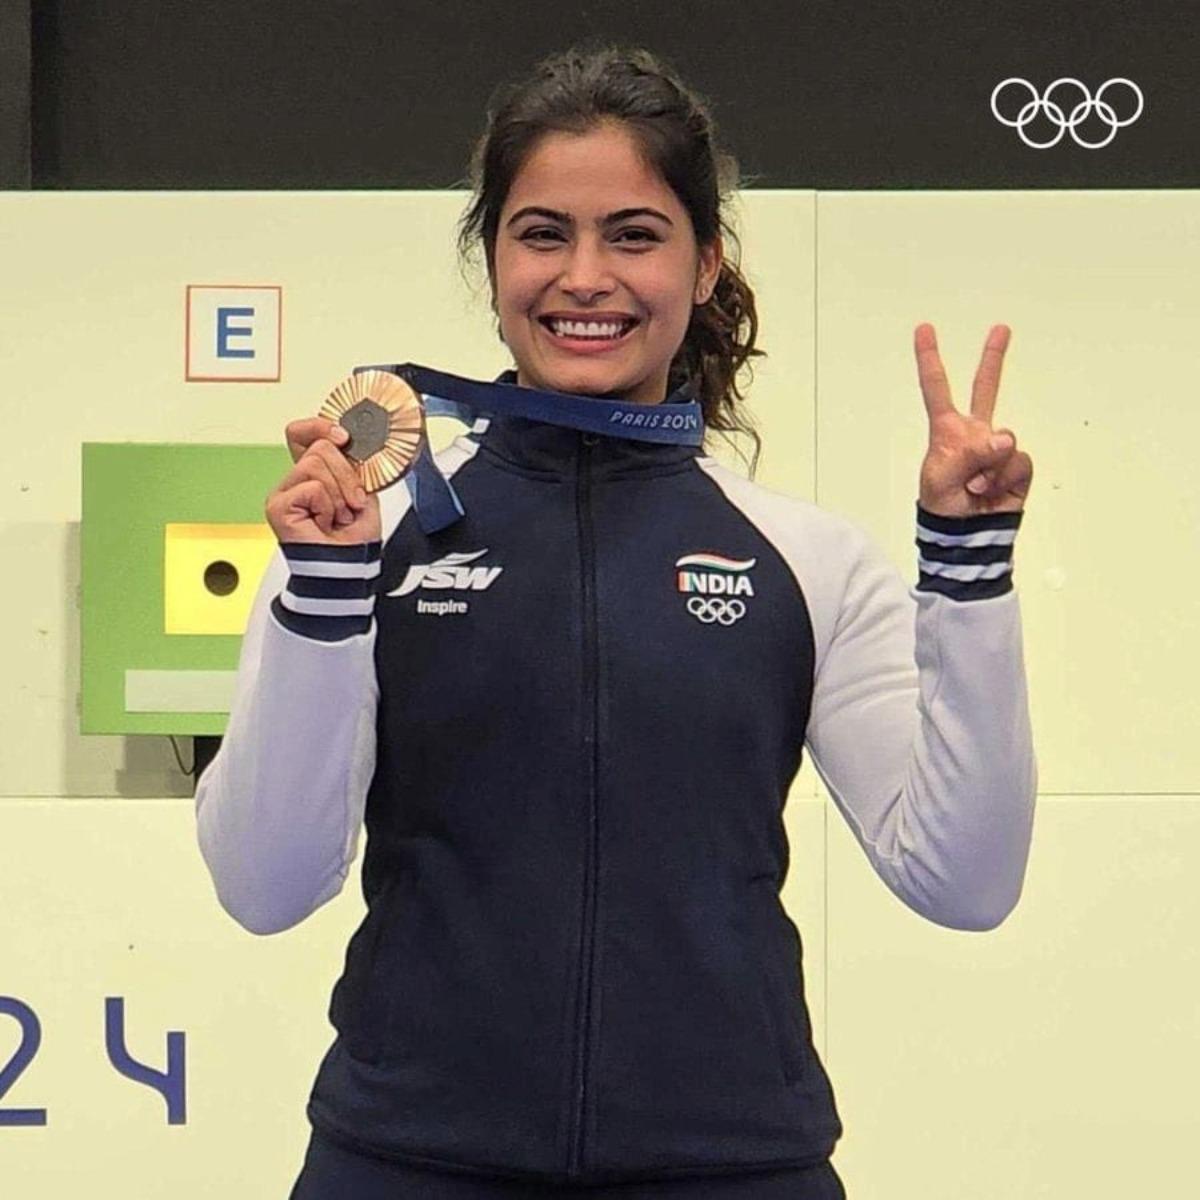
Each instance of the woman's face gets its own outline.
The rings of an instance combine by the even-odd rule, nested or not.
[[[537,142],[514,180],[502,210],[497,231],[492,285],[501,335],[514,358],[520,385],[580,394],[610,395],[641,403],[659,403],[665,398],[670,364],[682,342],[694,305],[709,299],[722,261],[720,240],[698,247],[688,213],[669,186],[639,157],[631,137],[618,125],[607,123],[585,134],[549,133]]]

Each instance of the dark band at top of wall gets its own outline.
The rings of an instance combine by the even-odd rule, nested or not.
[[[354,6],[210,0],[168,7],[155,0],[89,5],[42,0],[34,6],[32,187],[53,189],[442,188],[460,186],[493,88],[522,73],[544,54],[591,36],[643,45],[665,56],[710,100],[723,141],[738,156],[746,186],[827,190],[1194,187],[1200,185],[1200,159],[1193,147],[1200,79],[1200,33],[1177,15],[1185,6],[1114,0],[954,0],[846,4],[843,0],[765,0],[742,6],[719,0],[681,0],[672,6],[613,0],[599,6],[572,0],[530,0],[516,7],[485,0],[359,0]],[[0,0],[0,14],[28,7]]]
[[[31,63],[30,0],[0,0],[0,189],[26,189],[32,185],[31,138]]]

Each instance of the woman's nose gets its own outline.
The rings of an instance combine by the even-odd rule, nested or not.
[[[613,281],[603,249],[581,241],[572,248],[560,281],[562,288],[574,295],[590,297],[613,290]]]

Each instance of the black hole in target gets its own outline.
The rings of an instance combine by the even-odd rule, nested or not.
[[[220,560],[209,564],[204,573],[204,583],[209,592],[218,596],[225,596],[230,594],[238,587],[239,577],[236,567],[227,561]]]

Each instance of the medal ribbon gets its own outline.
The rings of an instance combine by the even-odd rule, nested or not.
[[[675,391],[663,404],[650,405],[535,389],[509,383],[476,381],[412,363],[357,366],[353,373],[376,370],[394,374],[405,380],[419,395],[426,415],[450,416],[472,425],[478,417],[512,416],[635,441],[698,446],[703,445],[704,425],[702,408],[687,383]],[[450,481],[439,470],[425,442],[405,478],[420,525],[426,533],[434,533],[458,520],[465,511]]]

